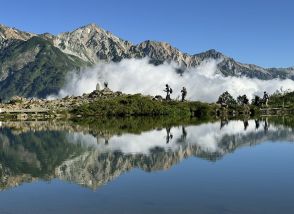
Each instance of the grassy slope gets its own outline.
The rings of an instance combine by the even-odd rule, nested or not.
[[[0,70],[2,67],[4,62],[11,62],[32,51],[37,47],[40,49],[34,61],[27,64],[19,70],[15,70],[15,65],[11,64],[9,68],[10,74],[8,78],[0,82],[0,97],[7,99],[15,95],[30,97],[45,97],[50,94],[58,92],[60,88],[64,85],[66,73],[72,70],[77,70],[81,67],[86,65],[86,63],[76,57],[65,54],[51,44],[50,42],[39,37],[34,37],[29,40],[16,42],[4,50],[0,51]]]
[[[175,101],[167,102],[162,102],[153,100],[149,97],[138,95],[123,95],[118,97],[98,100],[94,102],[89,104],[85,104],[75,109],[71,112],[75,115],[81,115],[85,117],[117,116],[151,116],[168,115],[172,117],[180,117],[191,116],[191,110],[194,112],[195,116],[203,117],[209,115],[214,112],[215,106],[204,103],[198,102],[179,102]]]

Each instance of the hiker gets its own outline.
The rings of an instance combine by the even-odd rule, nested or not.
[[[268,102],[269,98],[268,93],[267,95],[266,91],[265,92],[264,90],[263,101],[266,107],[267,105],[268,107]]]
[[[182,97],[182,102],[186,101],[185,100],[186,94],[187,96],[187,91],[185,87],[183,87],[181,91]]]
[[[107,88],[108,88],[108,82],[106,80],[104,83],[104,87]]]
[[[167,93],[166,98],[166,100],[171,100],[170,94],[172,93],[172,89],[167,83],[166,85],[166,89],[163,91]]]

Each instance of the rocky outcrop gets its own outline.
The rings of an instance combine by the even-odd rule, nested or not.
[[[11,28],[4,25],[0,24],[0,38],[4,40],[27,40],[36,35],[36,34],[26,32],[22,31],[19,30],[15,28]]]
[[[81,96],[68,96],[63,98],[50,100],[46,99],[31,98],[31,99],[19,96],[13,96],[8,103],[4,103],[0,104],[1,113],[12,112],[16,111],[29,110],[33,111],[36,110],[46,110],[54,112],[60,112],[64,111],[68,112],[75,108],[84,104],[90,103],[99,100],[110,99],[124,95],[121,91],[114,92],[107,87],[101,90],[95,90],[87,95],[86,93]]]

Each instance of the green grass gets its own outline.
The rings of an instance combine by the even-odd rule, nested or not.
[[[70,112],[74,115],[81,115],[85,117],[90,117],[113,116],[119,117],[132,116],[154,116],[167,115],[171,117],[185,117],[190,116],[203,117],[211,115],[214,111],[216,105],[205,104],[207,103],[196,102],[160,101],[153,100],[149,97],[143,96],[138,94],[136,95],[125,95],[117,97],[104,99],[100,99],[88,104],[84,104]]]
[[[0,82],[0,98],[7,100],[15,95],[27,97],[36,97],[43,98],[50,94],[57,94],[62,86],[64,86],[66,74],[71,71],[78,70],[82,67],[88,66],[89,65],[77,57],[65,54],[48,41],[39,37],[34,37],[26,41],[17,41],[0,52],[0,72],[5,69],[10,73],[6,79]],[[19,69],[17,65],[21,62],[22,57],[35,51],[37,46],[39,50],[32,62],[29,62]]]
[[[270,96],[270,98],[268,104],[271,107],[283,107],[294,108],[294,92],[289,92],[287,93],[276,93]]]

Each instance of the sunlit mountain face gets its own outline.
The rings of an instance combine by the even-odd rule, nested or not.
[[[255,120],[243,120],[208,122],[195,124],[176,124],[168,126],[164,125],[152,126],[147,124],[140,130],[126,129],[127,125],[122,122],[114,129],[102,127],[98,125],[93,127],[88,124],[78,125],[73,123],[57,122],[2,122],[0,136],[0,164],[1,188],[5,189],[17,186],[25,182],[32,182],[39,179],[50,180],[54,178],[72,182],[87,187],[95,189],[118,177],[122,174],[136,168],[146,171],[165,170],[181,163],[182,160],[189,158],[199,158],[209,161],[220,161],[227,155],[244,146],[252,146],[263,143],[272,142],[294,142],[294,136],[293,129],[289,124],[285,125],[282,119],[279,123],[268,119],[257,119]]]

